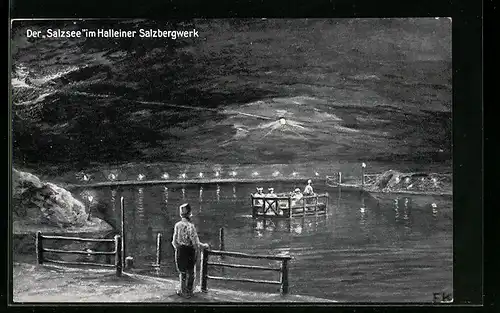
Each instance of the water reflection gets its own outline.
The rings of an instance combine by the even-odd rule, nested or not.
[[[400,213],[399,206],[399,198],[396,198],[394,201],[395,218],[396,222],[399,221],[399,215],[400,217],[399,213],[400,215],[399,211]]]
[[[220,200],[220,186],[221,185],[217,184],[216,193],[217,202],[221,201]]]
[[[117,193],[116,189],[112,189],[111,192],[111,205],[112,213],[115,217],[117,213],[116,210],[116,197]]]
[[[291,232],[291,223],[290,219],[263,219],[257,219],[253,220],[253,229],[256,230],[258,236],[260,237],[264,235],[264,233],[279,232]]]
[[[411,213],[411,198],[405,197],[401,198],[397,197],[399,198],[394,199],[395,220],[402,223],[406,231],[411,231],[412,222]]]
[[[403,215],[403,219],[406,221],[410,220],[409,219],[409,200],[408,198],[404,198]]]
[[[169,189],[168,187],[164,187],[163,194],[163,200],[165,204],[165,208],[167,207],[168,203],[169,193]]]
[[[186,196],[186,192],[185,187],[182,187],[181,191],[182,195],[182,199],[185,200]]]
[[[361,203],[359,211],[360,211],[360,225],[363,232],[366,232],[366,211],[365,198],[363,193],[361,196]]]
[[[342,192],[340,187],[339,186],[338,191],[337,204],[337,208],[340,208],[341,202]]]
[[[311,217],[304,217],[296,219],[292,219],[290,224],[290,232],[293,234],[298,234],[313,233],[317,232],[321,220],[322,222],[326,221],[326,217],[324,216],[313,216]]]
[[[155,241],[155,239],[153,235],[153,230],[151,226],[148,226],[146,233],[146,241],[147,243],[145,248],[149,256],[150,255],[155,255],[156,251],[156,249],[153,249]]]
[[[236,187],[234,184],[232,188],[233,195],[233,199],[236,199],[237,197],[236,191]]]
[[[199,201],[202,202],[203,200],[203,186],[200,186],[199,193]]]
[[[438,212],[436,203],[432,203],[431,205],[432,211],[432,215],[434,219],[437,219],[438,217]]]
[[[144,220],[145,215],[144,214],[144,190],[142,187],[137,189],[137,198],[136,205],[139,218],[139,219],[142,223]]]

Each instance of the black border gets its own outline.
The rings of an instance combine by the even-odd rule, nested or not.
[[[420,17],[451,16],[453,20],[453,113],[454,216],[454,305],[481,304],[483,300],[483,120],[482,77],[482,27],[483,5],[480,0],[454,1],[425,0],[408,2],[404,1],[345,0],[339,1],[303,1],[299,2],[246,0],[220,1],[152,1],[148,3],[121,1],[101,1],[11,0],[10,18],[39,18],[43,17],[76,18],[89,17],[98,18],[191,18],[230,17],[234,18],[249,17]],[[187,307],[167,304],[162,309],[175,307],[192,308],[198,311],[218,307],[209,305]],[[9,182],[9,201],[11,191],[10,118],[9,114],[9,162],[8,166]],[[143,310],[148,304],[126,306]],[[91,310],[110,309],[109,305],[100,305]],[[67,306],[57,305],[65,311],[76,311],[76,307],[71,309]],[[10,243],[10,229],[4,224],[7,235]],[[7,251],[7,264],[11,264],[9,251]],[[355,309],[373,307],[375,303]],[[389,304],[383,303],[379,308],[389,307]],[[397,304],[398,308],[413,306]],[[312,305],[318,310],[329,309]],[[354,305],[342,305],[345,309]],[[224,308],[235,308],[246,304]],[[1,219],[5,223],[11,220]],[[9,303],[13,300],[9,294]]]

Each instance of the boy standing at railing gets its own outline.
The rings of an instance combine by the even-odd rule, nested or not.
[[[181,221],[177,222],[174,227],[174,231],[172,243],[175,249],[175,254],[176,266],[179,273],[180,288],[177,292],[178,295],[189,298],[193,295],[194,281],[194,270],[197,258],[196,254],[198,250],[204,248],[206,249],[210,247],[207,243],[200,243],[196,229],[191,220],[192,216],[192,211],[191,207],[187,202],[179,207]]]

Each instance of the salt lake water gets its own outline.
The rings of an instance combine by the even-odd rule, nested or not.
[[[329,192],[328,215],[282,219],[255,219],[251,217],[250,195],[258,185],[250,182],[233,184],[173,185],[113,187],[76,191],[84,195],[92,195],[92,206],[97,203],[104,204],[104,217],[115,227],[120,223],[120,196],[125,198],[126,240],[127,255],[133,256],[135,265],[141,271],[148,274],[176,278],[173,250],[170,243],[175,222],[179,220],[177,207],[182,203],[189,202],[193,208],[193,221],[197,228],[201,241],[209,243],[212,248],[218,248],[219,243],[218,234],[221,227],[225,229],[225,250],[256,254],[283,254],[291,256],[289,277],[290,281],[290,293],[307,295],[343,301],[408,302],[432,301],[434,292],[452,291],[453,245],[452,197],[427,196],[381,195],[352,191],[341,190],[318,183],[314,186],[317,193]],[[210,275],[273,280],[278,280],[278,273],[264,272],[227,268],[210,270]],[[279,286],[217,281],[208,280],[208,288],[227,288],[245,291],[279,292]],[[264,188],[272,186],[276,192],[287,192],[296,187],[304,188],[302,183],[284,182],[258,183]],[[156,261],[156,233],[162,233],[163,239],[162,266],[160,271],[153,270],[151,265]],[[268,261],[230,259],[234,263],[244,264],[267,265]]]

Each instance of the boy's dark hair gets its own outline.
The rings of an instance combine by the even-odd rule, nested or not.
[[[184,203],[186,204],[182,204],[179,208],[181,213],[180,216],[189,220],[191,215],[192,209],[189,203]]]

